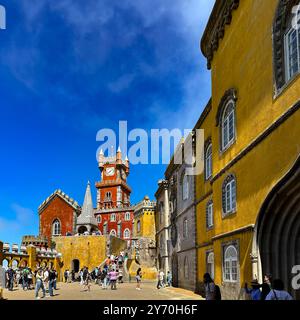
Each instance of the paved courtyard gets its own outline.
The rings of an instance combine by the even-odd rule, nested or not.
[[[191,300],[202,300],[201,296],[194,294],[193,292],[177,288],[166,288],[158,290],[156,288],[156,283],[152,282],[145,283],[142,283],[142,290],[136,290],[135,283],[127,283],[119,284],[117,290],[104,290],[98,285],[92,284],[90,292],[84,292],[79,283],[72,283],[68,284],[62,283],[58,283],[58,289],[55,293],[55,297],[46,297],[45,300]],[[20,288],[14,288],[13,292],[4,289],[4,298],[10,300],[34,300],[34,290],[24,291]],[[41,296],[42,292],[40,291],[39,295]]]

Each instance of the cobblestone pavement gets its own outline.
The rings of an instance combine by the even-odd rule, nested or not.
[[[58,290],[54,292],[56,296],[52,297],[47,297],[40,300],[202,300],[201,296],[194,294],[193,292],[177,288],[167,288],[156,290],[156,283],[152,282],[148,282],[146,283],[142,283],[142,290],[136,290],[135,283],[127,283],[119,284],[116,290],[109,290],[111,289],[104,290],[98,285],[92,284],[90,293],[89,291],[84,292],[79,283],[72,283],[68,284],[62,283],[58,283]],[[10,300],[34,300],[34,290],[24,291],[20,288],[15,288],[13,292],[4,289],[4,298]],[[42,296],[42,292],[40,291],[39,295]]]

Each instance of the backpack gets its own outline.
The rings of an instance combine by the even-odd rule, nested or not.
[[[215,285],[215,291],[214,296],[215,294],[215,300],[222,300],[221,295],[221,291],[219,286],[217,285]]]

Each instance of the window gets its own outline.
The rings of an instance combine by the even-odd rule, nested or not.
[[[97,221],[97,223],[101,223],[102,219],[101,215],[98,215],[96,219]]]
[[[211,143],[207,146],[205,154],[205,179],[208,180],[212,175],[212,145]]]
[[[129,212],[126,212],[125,215],[125,221],[130,221],[130,219],[131,217]]]
[[[120,239],[121,237],[121,223],[119,222],[117,226],[117,234]]]
[[[108,231],[107,224],[105,221],[103,228],[103,235],[107,235]]]
[[[221,129],[221,143],[222,151],[226,150],[234,141],[235,139],[235,105],[234,101],[230,100],[227,104],[224,109],[222,120]]]
[[[139,219],[137,222],[137,233],[140,233],[141,229],[141,222]]]
[[[188,259],[189,258],[185,257],[184,264],[184,276],[187,280],[189,277],[189,268]]]
[[[164,214],[164,206],[163,202],[160,202],[159,210],[159,214],[160,224],[162,224],[164,219],[163,220]]]
[[[184,219],[183,226],[183,238],[185,238],[185,240],[188,236],[188,220],[186,219]]]
[[[124,232],[124,239],[129,239],[130,237],[130,230],[129,229],[125,229]]]
[[[206,225],[207,229],[209,229],[213,227],[213,203],[214,202],[210,201],[207,203],[206,210]]]
[[[214,254],[213,252],[209,252],[207,255],[207,271],[210,275],[213,280],[214,278]]]
[[[112,213],[110,216],[110,220],[111,222],[115,222],[116,220],[116,214]]]
[[[299,72],[300,68],[300,29],[297,30],[292,27],[291,27],[286,34],[284,44],[285,42],[285,48],[286,70],[286,81],[288,82],[293,76]]]
[[[52,234],[53,236],[57,236],[61,235],[61,225],[59,220],[57,219],[53,222],[52,229]]]
[[[229,175],[225,180],[223,184],[222,193],[222,197],[223,215],[227,215],[236,211],[236,181],[234,176],[233,175]]]
[[[110,232],[110,235],[116,237],[116,232],[113,228]]]
[[[231,245],[227,247],[225,247],[224,254],[224,280],[230,282],[235,282],[237,281],[238,273],[238,262],[237,251],[235,247],[236,246]]]
[[[182,182],[182,198],[183,200],[187,200],[189,196],[189,191],[188,176],[186,175],[184,175]]]
[[[111,192],[106,192],[106,199],[104,200],[108,201],[111,201]]]

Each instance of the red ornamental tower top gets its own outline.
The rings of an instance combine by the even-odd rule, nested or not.
[[[100,151],[98,161],[99,167],[101,174],[101,181],[96,183],[97,193],[97,210],[101,210],[117,208],[121,208],[130,207],[130,198],[131,190],[127,183],[127,178],[129,174],[129,162],[127,157],[123,161],[121,151],[120,147],[119,147],[115,156],[105,157],[102,150]]]

